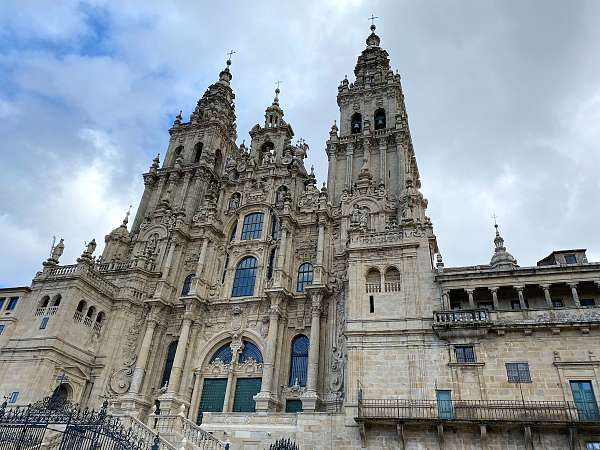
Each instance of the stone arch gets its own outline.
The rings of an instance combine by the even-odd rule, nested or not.
[[[223,345],[233,340],[236,335],[230,331],[224,331],[215,335],[204,344],[199,346],[200,353],[198,354],[196,359],[199,363],[196,369],[201,369],[206,367],[210,362],[210,360],[214,353]],[[244,338],[253,342],[259,349],[264,356],[265,352],[265,340],[256,332],[249,329],[245,329],[239,335],[239,339],[244,340]]]
[[[378,108],[374,113],[374,129],[376,130],[385,129],[386,127],[386,114],[385,109],[381,108]]]
[[[376,293],[381,292],[381,272],[378,268],[374,267],[370,267],[365,273],[366,293]]]
[[[53,297],[52,301],[51,306],[59,306],[61,302],[62,298],[62,296],[61,294],[57,294]]]
[[[49,304],[50,300],[50,296],[46,295],[40,299],[38,306],[40,308],[46,308]]]
[[[350,122],[350,128],[351,134],[358,134],[362,132],[362,116],[359,112],[355,112],[351,117]]]
[[[203,143],[201,142],[199,142],[195,144],[194,149],[194,163],[198,163],[200,160],[202,154],[203,148]]]
[[[75,310],[83,314],[86,310],[87,306],[87,303],[84,299],[80,300]]]
[[[395,266],[388,266],[384,273],[384,282],[385,292],[396,292],[400,290],[401,278],[401,273],[399,269]]]

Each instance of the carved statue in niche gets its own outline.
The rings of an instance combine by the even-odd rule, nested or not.
[[[153,233],[149,238],[147,242],[146,243],[145,252],[144,252],[146,255],[151,256],[155,254],[157,249],[157,245],[159,236],[158,233]]]
[[[351,226],[366,229],[368,228],[369,212],[368,208],[364,207],[359,207],[359,204],[354,204],[353,209],[351,215]]]
[[[229,210],[235,210],[238,208],[239,208],[241,200],[241,196],[239,193],[235,193],[231,196],[229,204]]]

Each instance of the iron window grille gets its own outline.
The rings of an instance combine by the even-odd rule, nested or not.
[[[261,363],[263,362],[262,355],[260,351],[257,346],[253,343],[249,341],[243,341],[243,348],[240,354],[238,359],[239,363],[244,363],[253,358],[256,362]]]
[[[290,366],[289,386],[299,385],[300,386],[306,386],[306,382],[308,362],[309,338],[303,335],[297,335],[292,341],[291,361]]]
[[[257,260],[253,257],[244,257],[237,266],[235,273],[233,289],[232,290],[232,297],[251,296],[254,294],[254,290],[256,278],[257,266]]]
[[[226,364],[230,364],[232,360],[233,356],[232,349],[231,351],[230,343],[227,343],[218,349],[213,356],[210,361],[211,363],[217,360],[217,359],[221,361]]]
[[[12,392],[9,396],[8,402],[12,404],[16,403],[19,395],[19,392]]]
[[[47,328],[48,320],[49,322],[49,317],[43,317],[40,324],[39,329],[42,330]]]
[[[532,382],[530,374],[529,366],[527,362],[515,362],[513,363],[506,363],[507,378],[509,383],[530,383]]]
[[[263,225],[264,217],[264,213],[252,213],[245,216],[243,224],[241,236],[241,240],[245,240],[260,239],[261,234]]]
[[[463,346],[454,346],[455,355],[457,363],[476,363],[476,358],[474,348],[473,346]]]
[[[312,264],[307,262],[302,264],[299,268],[298,272],[297,285],[297,292],[304,292],[306,286],[311,285],[313,281],[314,271]]]

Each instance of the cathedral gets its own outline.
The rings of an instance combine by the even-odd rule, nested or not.
[[[339,118],[331,126],[325,148],[328,160],[327,182],[320,186],[305,162],[309,149],[285,119],[278,88],[261,121],[250,130],[250,146],[238,145],[231,60],[210,85],[187,120],[176,115],[164,158],[156,157],[143,177],[144,191],[136,213],[106,235],[102,255],[95,255],[96,241],[91,240],[74,264],[60,260],[65,244],[61,238],[28,287],[0,288],[0,391],[9,409],[51,396],[94,409],[108,403],[110,412],[161,435],[166,449],[265,449],[278,438],[292,439],[302,449],[527,449],[600,449],[600,263],[588,262],[585,249],[556,250],[531,267],[521,267],[508,250],[498,227],[490,235],[490,262],[464,267],[445,267],[429,216],[408,124],[400,75],[394,72],[373,25],[355,66],[353,79],[343,78],[338,87]]]

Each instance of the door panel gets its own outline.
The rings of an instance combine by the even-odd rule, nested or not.
[[[598,406],[592,386],[591,381],[570,381],[571,389],[573,397],[579,416],[580,420],[598,420],[600,417]]]
[[[453,419],[453,408],[451,394],[451,390],[437,390],[436,393],[438,409],[438,416],[443,419]]]
[[[236,385],[233,412],[255,412],[255,402],[253,398],[260,390],[262,381],[262,378],[238,378]]]
[[[225,393],[227,385],[227,378],[214,379],[208,378],[204,380],[202,394],[200,404],[197,420],[198,425],[202,422],[202,416],[203,412],[222,412],[224,403]]]

